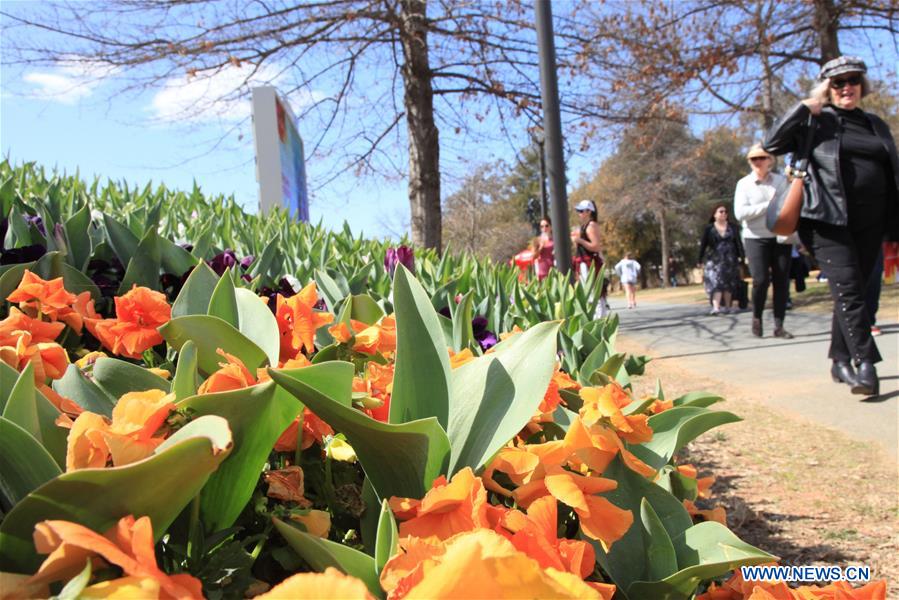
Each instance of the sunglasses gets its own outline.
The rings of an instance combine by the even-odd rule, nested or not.
[[[765,161],[769,160],[769,157],[757,156],[755,157],[750,158],[750,161],[753,162]]]
[[[862,80],[860,75],[855,75],[840,79],[830,79],[830,87],[833,89],[841,89],[847,85],[855,86],[860,85]]]

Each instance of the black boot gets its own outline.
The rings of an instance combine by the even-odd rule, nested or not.
[[[839,383],[845,383],[855,388],[858,384],[856,373],[850,362],[834,360],[832,366],[831,373],[833,381]]]
[[[782,320],[775,319],[775,328],[773,333],[774,337],[786,339],[793,339],[794,336],[791,333],[784,329]]]
[[[757,318],[752,318],[752,335],[756,337],[762,337],[763,333],[762,328],[762,323],[761,319]]]
[[[879,394],[879,381],[874,364],[870,361],[863,361],[859,364],[856,376],[856,384],[852,386],[852,393],[857,394],[870,396]]]

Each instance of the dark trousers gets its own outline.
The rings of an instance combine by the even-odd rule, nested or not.
[[[872,326],[876,324],[876,316],[879,309],[879,300],[881,292],[883,274],[884,270],[884,259],[883,246],[881,245],[873,268],[868,280],[865,293],[865,302],[866,306]]]
[[[769,285],[773,285],[773,306],[774,318],[780,322],[784,319],[789,290],[791,254],[791,245],[777,243],[776,238],[746,238],[744,242],[745,251],[749,264],[749,268],[753,282],[752,294],[753,316],[760,319],[763,313],[767,297]]]
[[[881,357],[870,331],[871,321],[865,302],[866,287],[877,260],[882,238],[882,225],[860,230],[803,220],[800,226],[800,236],[804,244],[815,256],[822,271],[826,275],[834,304],[831,333],[831,344],[828,355],[832,360],[880,362]]]

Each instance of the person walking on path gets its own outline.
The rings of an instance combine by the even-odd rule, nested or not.
[[[766,226],[766,211],[777,186],[785,179],[784,175],[770,171],[775,159],[757,143],[751,147],[747,155],[752,172],[738,181],[734,198],[734,216],[742,222],[742,236],[752,281],[752,303],[753,315],[751,331],[754,336],[763,337],[762,317],[767,297],[769,285],[773,286],[774,337],[789,339],[793,337],[784,327],[790,274],[791,245],[779,243],[776,237]]]
[[[614,269],[618,276],[625,291],[628,305],[628,309],[636,308],[636,285],[638,276],[641,270],[641,266],[637,261],[633,260],[630,252],[627,252],[622,260],[615,265]]]
[[[739,266],[743,259],[743,249],[736,226],[729,221],[726,204],[718,203],[713,208],[709,223],[703,231],[697,263],[702,264],[705,257],[703,272],[704,288],[712,303],[711,316],[729,312],[733,296],[741,282]]]
[[[859,57],[842,56],[824,64],[810,97],[793,106],[768,132],[764,147],[775,155],[798,151],[806,124],[811,119],[812,146],[807,173],[797,174],[807,178],[798,231],[803,243],[815,256],[826,273],[834,304],[829,355],[833,362],[831,373],[834,380],[850,384],[853,394],[875,395],[879,393],[879,381],[874,364],[883,359],[871,334],[870,314],[865,304],[865,289],[877,261],[884,235],[892,239],[899,239],[899,160],[894,139],[887,124],[880,118],[861,109],[858,104],[871,88],[865,76],[867,67]]]
[[[600,232],[597,220],[597,210],[593,200],[582,200],[575,207],[580,225],[579,229],[571,229],[571,240],[575,245],[575,253],[573,261],[576,274],[582,281],[586,279],[591,269],[595,271],[598,277],[602,272],[603,262],[600,240]],[[599,318],[606,316],[610,310],[606,299],[608,286],[608,280],[604,278],[600,292],[600,300],[597,312]]]
[[[554,263],[554,245],[552,237],[551,222],[546,216],[540,220],[539,226],[540,228],[540,236],[538,237],[536,247],[537,257],[535,261],[535,269],[538,280],[544,279],[548,274]]]

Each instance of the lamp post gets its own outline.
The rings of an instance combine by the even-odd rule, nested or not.
[[[558,92],[555,51],[553,33],[551,4],[549,0],[535,0],[535,26],[538,44],[542,102],[544,118],[543,129],[545,133],[547,173],[549,180],[553,234],[556,244],[554,248],[556,268],[567,275],[570,271],[571,249],[567,241],[569,237],[568,211]]]

